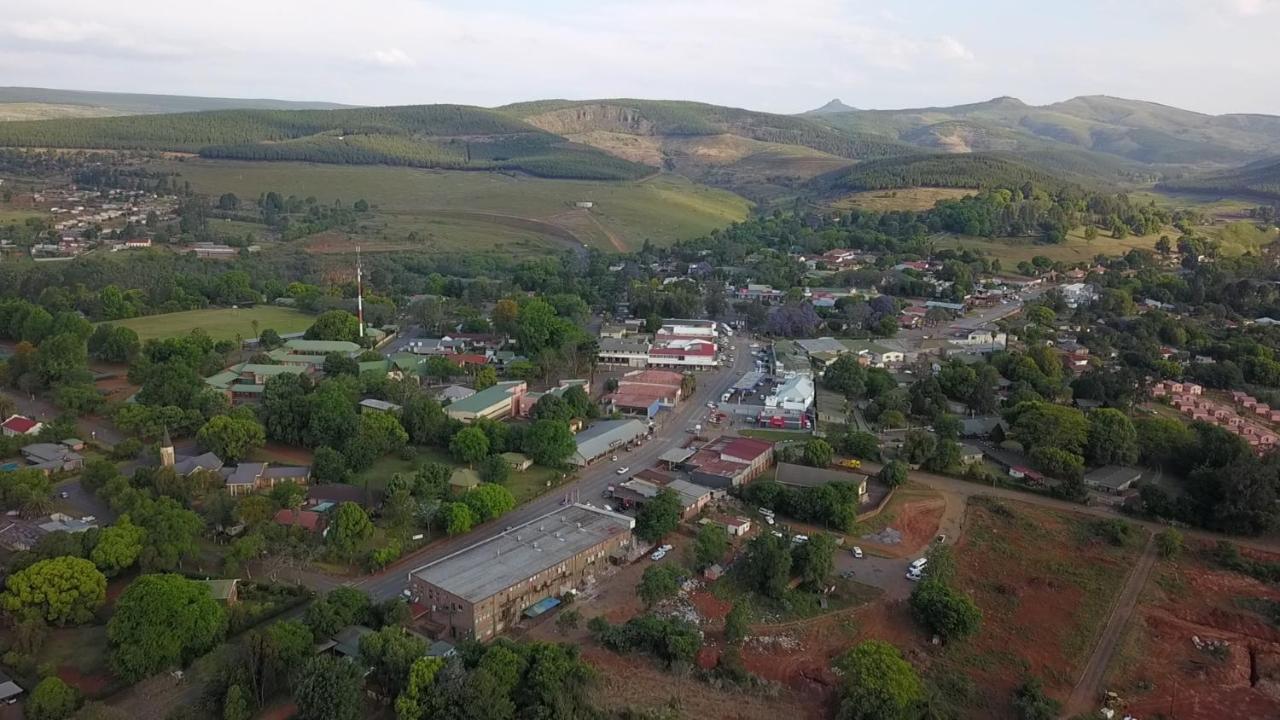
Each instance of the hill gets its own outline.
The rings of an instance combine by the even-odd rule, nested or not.
[[[699,181],[726,187],[759,201],[792,192],[804,180],[848,166],[857,161],[920,152],[906,144],[874,133],[836,128],[807,117],[780,115],[693,102],[626,99],[580,101],[552,100],[514,104],[497,109],[547,131],[627,159],[676,171]]]
[[[1280,200],[1280,158],[1272,158],[1230,170],[1170,180],[1162,183],[1157,187],[1164,189],[1188,192],[1198,192],[1243,195]]]
[[[210,158],[281,161],[287,160],[339,164],[378,164],[466,170],[519,170],[536,176],[593,179],[637,178],[651,173],[653,169],[609,155],[532,126],[506,114],[480,108],[449,105],[324,110],[231,110],[132,117],[86,118],[0,123],[0,146],[115,149],[187,152]]]
[[[0,120],[42,119],[46,118],[154,114],[234,109],[332,109],[351,107],[335,103],[257,99],[229,98],[103,92],[24,87],[0,87]]]
[[[842,102],[838,97],[818,108],[803,113],[803,115],[819,115],[836,113],[857,111],[858,109]]]
[[[1061,178],[1040,168],[998,155],[976,153],[961,155],[938,155],[880,159],[858,164],[847,170],[816,179],[811,185],[815,189],[826,194],[840,194],[863,191],[913,187],[963,188],[1016,187],[1029,182],[1041,187],[1059,188],[1069,184]]]
[[[1044,106],[1031,106],[1009,96],[967,105],[894,110],[865,110],[823,114],[815,118],[836,129],[876,133],[921,147],[942,149],[955,152],[1026,152],[1046,149],[1046,144],[1061,149],[1081,149],[1155,166],[1211,164],[1226,165],[1247,162],[1265,155],[1280,153],[1280,117],[1261,115],[1207,115],[1149,102],[1102,96],[1086,96]]]

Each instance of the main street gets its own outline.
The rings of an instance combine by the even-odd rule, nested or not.
[[[607,502],[601,497],[609,485],[621,480],[615,471],[624,466],[636,471],[653,465],[661,454],[683,442],[691,425],[698,422],[708,412],[707,403],[718,400],[740,376],[753,368],[748,336],[732,337],[733,350],[727,352],[736,359],[732,365],[696,375],[697,387],[692,396],[661,416],[653,437],[638,448],[618,452],[618,462],[603,459],[581,470],[577,478],[517,508],[503,517],[465,534],[433,543],[403,558],[387,570],[350,584],[364,590],[377,601],[398,596],[406,586],[408,573],[457,551],[505,532],[505,527],[522,525],[558,509],[566,499],[600,506]]]

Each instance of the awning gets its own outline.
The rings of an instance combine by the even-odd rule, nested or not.
[[[558,606],[561,602],[558,598],[552,597],[548,597],[528,607],[522,614],[528,618],[535,618]]]

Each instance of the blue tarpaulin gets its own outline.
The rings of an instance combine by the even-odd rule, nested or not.
[[[557,598],[549,597],[527,608],[523,613],[525,617],[532,618],[536,617],[558,606],[562,602]]]

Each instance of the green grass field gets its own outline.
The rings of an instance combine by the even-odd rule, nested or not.
[[[304,331],[315,321],[313,316],[293,309],[270,306],[261,306],[252,308],[232,309],[207,309],[148,316],[115,321],[111,324],[132,328],[142,340],[155,339],[184,335],[196,328],[201,328],[214,340],[234,340],[238,334],[243,340],[257,336],[252,323],[258,321],[258,331],[273,329],[282,334]]]
[[[268,191],[315,197],[322,202],[367,200],[376,207],[375,220],[355,238],[379,247],[388,242],[404,243],[410,230],[440,249],[497,249],[524,243],[564,246],[570,235],[591,246],[610,251],[637,249],[647,238],[659,245],[697,236],[747,217],[751,203],[735,194],[696,184],[677,175],[661,175],[640,181],[590,181],[542,179],[502,173],[423,170],[399,167],[322,165],[299,163],[265,163],[187,159],[162,162],[154,169],[178,173],[199,192],[214,195],[230,191],[244,198],[255,198]],[[573,206],[578,201],[594,202],[590,211]]]

